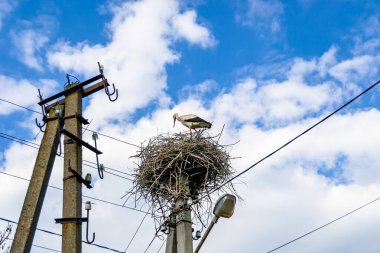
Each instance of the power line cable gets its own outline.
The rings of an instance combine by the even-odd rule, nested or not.
[[[151,210],[149,209],[147,213],[144,216],[135,232],[133,235],[126,248],[124,251],[124,252],[128,252],[127,251],[135,237],[140,229],[145,219],[149,213],[148,212]]]
[[[100,135],[114,140],[125,144],[139,148],[140,148],[140,146],[123,140],[111,136],[103,133],[101,133],[97,131],[89,129],[85,129],[88,131],[99,134]],[[22,106],[18,104],[5,99],[0,98],[0,101],[2,101],[13,105],[27,110],[33,112],[33,113],[42,114],[42,113],[26,107]]]
[[[119,253],[125,253],[109,247],[108,247],[94,243],[91,244],[85,241],[82,241],[82,243],[88,244],[88,245],[97,247],[108,250]],[[62,237],[62,234],[61,234],[47,230],[42,229],[38,228],[35,228],[39,231],[53,235],[57,236]],[[1,220],[18,225],[18,223],[14,221],[4,218],[0,217],[0,221]]]
[[[36,245],[38,244],[32,244],[33,248],[34,247],[45,249],[51,251],[57,252],[61,252],[61,251],[46,247],[47,246]],[[11,238],[7,238],[7,240],[13,241],[15,240]]]
[[[167,240],[167,238],[166,238],[161,245],[157,252],[158,253],[159,253]]]
[[[104,166],[104,168],[109,170],[117,172],[128,176],[132,176],[133,175],[127,172],[122,171],[108,167],[109,166]],[[82,161],[92,164],[97,165],[97,163],[91,161],[85,160]],[[127,178],[129,179],[127,180],[133,180],[131,179]]]
[[[130,207],[120,204],[105,200],[94,197],[89,196],[85,195],[82,194],[82,196],[89,199],[98,201],[104,203],[128,209],[146,214],[152,214],[152,213],[134,208]],[[0,170],[0,174],[2,174],[19,179],[24,181],[28,181],[30,182],[32,180],[18,176],[8,173],[1,171]],[[48,187],[62,191],[64,190],[62,188],[50,185],[48,185]]]
[[[120,175],[119,175],[105,170],[104,172],[111,175],[124,179],[129,181],[133,181],[134,180]],[[83,163],[83,165],[97,170],[97,167],[87,164]],[[83,160],[83,162],[84,162],[93,163],[88,161],[86,161],[88,160]],[[121,173],[123,173],[117,170],[113,169],[111,170],[117,171]],[[94,164],[96,164],[95,162]]]
[[[32,142],[10,135],[0,132],[0,137],[31,147],[35,149],[39,149],[40,145],[36,143]],[[125,179],[129,181],[133,181],[133,179],[128,178],[111,172],[107,171],[104,172],[107,173],[117,177]],[[116,172],[130,176],[130,174],[129,173],[114,169],[107,166],[104,167],[108,170],[111,170]],[[97,167],[96,167],[83,163],[83,165],[97,170]],[[83,162],[85,162],[97,165],[96,163],[83,159]],[[58,157],[63,158],[63,156],[57,154]]]
[[[2,132],[0,132],[0,134],[6,137],[12,138],[19,141],[24,142],[29,144],[34,145],[38,147],[41,146],[37,143],[29,141],[19,138],[16,137]]]
[[[126,141],[122,140],[119,139],[105,134],[89,129],[86,130],[88,131],[99,134],[99,135],[112,139],[116,141],[130,145],[135,147],[139,148],[141,147],[137,145]]]
[[[0,101],[2,101],[13,105],[27,110],[33,112],[33,113],[42,114],[42,113],[26,107],[20,105],[10,101],[0,98]]]
[[[337,109],[331,113],[326,116],[322,119],[293,138],[272,152],[250,166],[246,169],[242,171],[225,182],[216,188],[211,191],[206,195],[200,198],[201,199],[206,197],[210,194],[220,189],[232,181],[241,176],[259,164],[275,154],[293,142],[313,129],[334,115],[366,93],[372,89],[380,83],[380,80],[379,80],[368,87],[360,93],[353,98],[348,101]]]
[[[145,253],[146,253],[152,244],[155,239],[157,235],[159,230],[157,230],[154,235],[152,239],[147,247],[144,252]]]
[[[22,144],[33,148],[36,149],[38,149],[38,147],[33,146],[27,143],[20,141],[16,139],[14,139],[5,135],[4,136],[1,132],[0,134],[0,137],[6,139]]]
[[[273,249],[265,253],[270,253],[275,251],[286,246],[311,234],[327,226],[340,220],[372,204],[379,200],[380,200],[380,198],[377,198],[345,214],[323,225],[315,229],[296,238]]]

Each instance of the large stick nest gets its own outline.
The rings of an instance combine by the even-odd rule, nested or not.
[[[134,157],[138,158],[139,162],[135,171],[135,177],[133,188],[129,193],[126,201],[133,196],[136,206],[140,200],[148,202],[151,211],[159,224],[162,224],[173,210],[175,203],[178,199],[182,199],[187,203],[192,203],[190,206],[198,221],[204,226],[209,217],[211,209],[211,202],[210,193],[216,191],[224,191],[229,190],[235,192],[231,183],[224,185],[232,176],[234,172],[230,162],[231,158],[227,150],[228,146],[225,146],[218,143],[218,139],[219,135],[213,137],[206,135],[204,131],[197,131],[192,137],[187,133],[164,134],[151,138],[146,145],[142,147]]]

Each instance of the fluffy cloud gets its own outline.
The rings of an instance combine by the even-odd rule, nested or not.
[[[283,13],[283,6],[281,2],[277,0],[264,1],[262,0],[250,0],[246,3],[248,6],[242,10],[244,10],[242,14],[237,14],[237,20],[244,25],[252,27],[261,31],[271,31],[272,34],[279,32],[281,28],[281,17]]]
[[[123,118],[124,113],[132,113],[136,108],[140,108],[157,99],[160,104],[168,103],[168,98],[164,92],[166,88],[166,72],[165,67],[178,61],[180,55],[171,49],[176,40],[182,39],[192,44],[208,47],[214,45],[214,40],[210,32],[203,26],[197,23],[195,12],[189,11],[182,13],[177,2],[173,0],[146,0],[137,2],[127,2],[118,7],[112,7],[114,18],[108,26],[111,35],[110,42],[105,45],[90,45],[84,42],[73,46],[66,42],[56,46],[56,50],[49,53],[48,58],[50,65],[65,71],[75,71],[88,76],[95,73],[98,61],[105,65],[105,73],[111,82],[115,82],[119,90],[120,97],[117,103],[110,104],[103,94],[96,94],[91,101],[88,111],[92,113],[96,112],[99,118],[115,117]],[[103,110],[106,106],[110,110]]]
[[[37,88],[40,88],[46,92],[51,92],[57,84],[54,80],[42,79],[34,81],[23,79],[19,80],[8,76],[0,75],[0,82],[7,85],[3,85],[1,97],[5,99],[10,100],[15,103],[27,107],[32,107],[36,108],[35,104],[37,103],[38,99],[37,94],[38,96]],[[24,110],[10,104],[4,103],[0,103],[0,115],[8,115],[17,110]],[[31,95],[35,93],[35,96]]]
[[[11,37],[14,44],[18,51],[17,54],[20,60],[26,65],[31,68],[41,71],[42,69],[42,61],[41,57],[37,56],[36,53],[49,41],[48,36],[44,35],[40,31],[31,29],[26,29],[28,30],[23,30],[19,32],[15,32],[11,33]]]
[[[246,79],[234,86],[232,90],[220,95],[214,102],[215,116],[224,122],[237,125],[251,123],[256,123],[259,121],[267,127],[278,125],[305,117],[309,114],[318,112],[322,109],[330,106],[339,101],[340,88],[334,87],[334,82],[324,81],[314,85],[310,85],[303,79],[309,74],[310,70],[316,71],[317,67],[316,63],[296,60],[293,66],[288,73],[288,79],[280,82],[275,80],[265,81],[257,81],[251,78]],[[244,107],[244,111],[235,109]],[[336,94],[336,96],[331,96],[331,94]]]
[[[185,99],[191,97],[200,98],[210,94],[211,93],[216,91],[218,87],[219,86],[217,82],[213,80],[206,80],[196,85],[187,85],[182,88],[179,95],[182,99]]]
[[[212,46],[216,43],[208,29],[204,27],[198,25],[196,21],[197,15],[195,11],[192,10],[175,16],[172,21],[173,23],[174,32],[175,36],[181,38],[181,37],[193,44],[198,44],[205,48]]]
[[[33,21],[23,21],[23,25],[21,29],[17,30],[12,30],[10,35],[15,49],[16,54],[20,61],[29,67],[39,71],[43,71],[43,63],[42,50],[46,45],[49,41],[49,37],[52,33],[55,28],[57,22],[52,16],[46,15],[41,15],[36,17]]]
[[[18,1],[14,1],[2,0],[0,3],[0,30],[2,27],[4,18],[8,15],[8,14],[14,7],[17,2]]]

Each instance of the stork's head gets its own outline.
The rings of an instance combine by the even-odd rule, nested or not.
[[[174,113],[173,116],[173,129],[175,127],[175,123],[178,116],[178,113]]]

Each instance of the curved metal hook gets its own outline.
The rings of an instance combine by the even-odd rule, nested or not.
[[[35,122],[37,126],[40,130],[42,132],[44,132],[43,128],[46,124],[45,120],[44,122],[43,120],[43,124],[38,123],[38,122],[37,118],[35,118]]]
[[[103,164],[99,164],[98,154],[96,154],[97,167],[99,176],[102,180],[104,177],[104,166]],[[97,133],[94,132],[92,136],[93,139],[95,144],[95,148],[97,148],[97,144],[96,139],[97,141],[98,137]]]
[[[110,101],[113,102],[117,100],[118,98],[118,89],[116,89],[114,84],[112,84],[112,88],[113,90],[111,93],[106,85],[105,87],[105,91]],[[113,96],[115,93],[115,98],[111,98],[112,94]]]
[[[86,240],[88,244],[92,244],[95,240],[95,233],[93,233],[93,239],[91,240],[89,240],[89,234],[88,236],[89,226],[89,209],[87,209],[87,217],[86,232]]]
[[[105,91],[108,96],[110,96],[116,93],[114,92],[117,92],[117,88],[116,90],[115,87],[114,83],[112,83],[112,87],[113,91],[111,92],[110,93],[109,89],[107,85],[105,87]]]
[[[47,115],[45,109],[45,108],[42,104],[41,108],[42,114],[43,115],[42,119],[43,123],[42,124],[38,123],[37,117],[36,119],[35,117],[35,122],[37,126],[40,130],[41,132],[45,132],[44,131],[42,128],[46,125],[47,119]],[[40,102],[43,98],[42,99],[42,94],[39,88],[38,91],[38,97],[40,100]]]
[[[98,167],[98,173],[100,178],[103,179],[104,177],[104,165],[103,164],[99,164]]]

